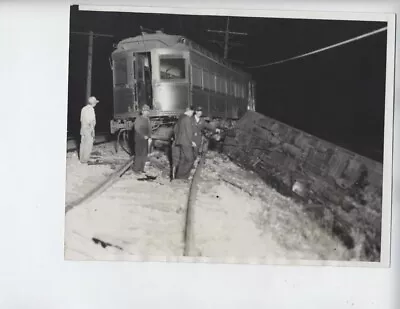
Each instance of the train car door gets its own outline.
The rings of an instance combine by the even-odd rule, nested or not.
[[[128,59],[123,56],[114,55],[112,60],[113,64],[112,68],[113,72],[113,97],[114,117],[119,117],[124,115],[133,111],[133,90],[131,85],[130,76],[130,69],[128,65]]]
[[[148,96],[146,92],[145,69],[146,55],[135,53],[133,59],[134,82],[134,93],[135,91],[134,100],[134,106],[140,110],[143,105],[148,104],[147,100]]]

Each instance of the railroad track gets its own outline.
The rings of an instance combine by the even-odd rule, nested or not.
[[[164,183],[159,183],[159,186],[170,187],[170,190],[165,191],[179,196],[177,203],[175,198],[172,203],[168,198],[148,200],[144,197],[142,201],[138,197],[150,194],[146,191],[146,181],[156,181],[157,177],[153,177],[148,175],[138,179],[135,183],[135,188],[130,188],[132,181],[132,177],[122,177],[127,174],[134,162],[133,156],[118,166],[114,172],[107,177],[85,195],[77,200],[66,205],[65,210],[66,215],[72,210],[82,208],[86,205],[107,204],[111,213],[113,208],[112,201],[117,201],[117,203],[122,203],[128,207],[147,208],[165,213],[171,212],[169,225],[176,225],[174,233],[176,233],[180,230],[183,246],[180,250],[184,256],[188,256],[192,250],[190,246],[192,237],[191,227],[192,225],[192,209],[195,202],[202,169],[204,165],[205,157],[201,156],[197,161],[192,178],[186,182],[175,180],[171,182],[165,182],[164,176]],[[122,245],[114,244],[114,241],[107,238],[104,239],[100,236],[91,238],[95,244],[105,247],[114,247],[122,250]],[[163,170],[164,174],[167,172],[166,167],[162,165],[155,159],[150,156],[150,165],[159,170]],[[102,164],[101,160],[98,160],[98,164]],[[121,196],[119,192],[124,191]],[[105,162],[110,164],[113,162]]]

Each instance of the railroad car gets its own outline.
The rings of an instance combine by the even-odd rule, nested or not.
[[[223,59],[183,36],[166,34],[162,31],[156,31],[152,33],[143,32],[138,36],[120,41],[112,53],[110,61],[113,73],[113,118],[110,123],[110,129],[112,134],[131,129],[135,118],[139,115],[140,108],[145,104],[150,106],[150,116],[153,126],[153,139],[161,139],[168,138],[172,131],[172,126],[180,114],[190,105],[203,107],[203,115],[210,120],[234,120],[239,118],[248,110],[255,110],[255,83],[249,74],[233,66]]]

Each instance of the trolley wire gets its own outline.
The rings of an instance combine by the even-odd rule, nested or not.
[[[246,68],[251,69],[264,68],[270,66],[283,63],[294,60],[309,56],[315,54],[340,46],[371,36],[387,30],[387,27],[383,27],[374,31],[343,41],[335,44],[306,53],[292,57],[283,60],[272,62],[265,64],[253,66],[249,66]]]

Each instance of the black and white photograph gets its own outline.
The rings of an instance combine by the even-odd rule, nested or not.
[[[70,7],[70,24],[67,128],[66,137],[64,259],[76,261],[181,261],[258,264],[388,265],[390,250],[390,202],[392,147],[393,89],[388,76],[393,38],[388,36],[388,29],[395,26],[386,20],[369,20],[360,13],[358,18],[316,17],[291,17],[180,13],[148,11],[122,12],[80,10],[78,5]]]

